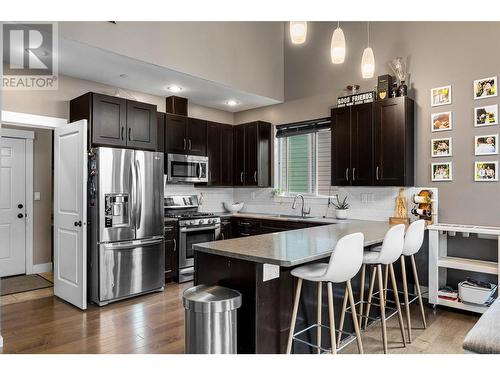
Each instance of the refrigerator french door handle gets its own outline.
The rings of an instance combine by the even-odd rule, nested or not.
[[[137,198],[136,203],[137,207],[136,218],[136,229],[139,229],[141,225],[142,205],[142,185],[141,172],[139,159],[135,161],[136,175],[137,180],[136,185],[136,194]]]
[[[131,176],[130,185],[130,191],[131,199],[130,208],[131,224],[135,230],[137,218],[136,220],[136,204],[137,200],[136,193],[136,172],[134,164],[130,164],[130,172]]]
[[[159,244],[163,241],[163,238],[152,238],[154,239],[142,240],[138,240],[122,242],[114,243],[108,243],[104,244],[104,248],[108,250],[117,250],[133,248],[144,246],[150,246],[154,245]]]

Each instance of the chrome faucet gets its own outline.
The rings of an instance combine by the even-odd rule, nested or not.
[[[305,210],[305,202],[304,198],[302,194],[297,194],[294,198],[292,206],[292,209],[296,209],[296,204],[297,198],[301,197],[302,203],[301,212],[301,216],[304,217],[309,214],[310,214],[311,210],[310,206],[308,210]]]

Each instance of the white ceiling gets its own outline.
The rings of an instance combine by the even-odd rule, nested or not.
[[[162,96],[176,95],[188,98],[190,102],[200,105],[232,112],[236,112],[275,104],[280,102],[274,99],[242,91],[180,72],[134,59],[68,39],[59,37],[59,72],[69,76],[98,82],[126,89]],[[179,93],[173,94],[166,88],[172,85],[178,85],[184,89]],[[235,106],[229,106],[225,103],[230,99],[236,100],[239,104]],[[124,73],[127,77],[121,77]]]

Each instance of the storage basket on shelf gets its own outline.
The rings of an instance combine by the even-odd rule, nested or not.
[[[489,288],[483,287],[476,285],[471,285],[468,281],[464,281],[458,284],[459,296],[462,302],[468,303],[479,304],[486,304],[495,292],[498,286],[494,284],[489,284],[490,286]]]

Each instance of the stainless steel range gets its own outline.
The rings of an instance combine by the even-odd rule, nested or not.
[[[178,219],[179,225],[178,241],[179,245],[179,282],[186,282],[194,279],[194,251],[193,246],[198,243],[209,242],[218,240],[220,236],[220,218],[214,214],[199,212],[199,207],[197,195],[191,195],[187,196],[169,196],[165,197],[164,202],[165,217]]]

